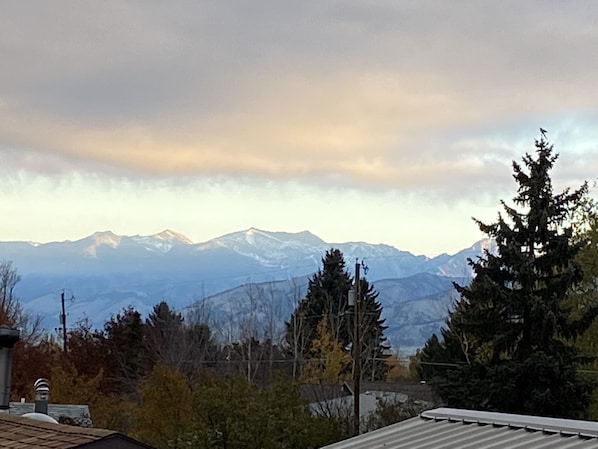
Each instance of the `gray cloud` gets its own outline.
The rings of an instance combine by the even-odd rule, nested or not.
[[[402,2],[351,2],[347,1],[271,2],[196,2],[110,1],[98,3],[59,1],[50,4],[17,2],[5,6],[0,21],[0,59],[0,148],[7,165],[17,170],[48,174],[80,170],[144,177],[159,176],[247,177],[280,180],[297,179],[312,183],[372,189],[414,190],[439,195],[473,195],[481,190],[501,192],[510,180],[510,161],[531,150],[538,125],[550,127],[566,168],[559,173],[567,180],[577,181],[581,174],[591,177],[598,162],[595,146],[582,144],[596,118],[598,59],[592,53],[598,46],[598,30],[594,22],[598,7],[592,2],[472,2],[461,4],[436,1]],[[584,149],[572,159],[564,135],[573,138]]]

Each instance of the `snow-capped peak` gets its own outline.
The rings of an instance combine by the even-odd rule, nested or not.
[[[482,252],[486,251],[490,253],[491,254],[496,254],[497,252],[497,245],[495,240],[491,238],[484,238],[476,243],[471,249],[476,250],[482,253]]]
[[[119,246],[121,240],[121,236],[116,235],[111,231],[100,231],[94,233],[91,237],[96,245],[107,245],[115,248]]]
[[[137,243],[144,246],[148,251],[164,253],[168,252],[176,245],[189,245],[193,243],[192,241],[182,234],[167,229],[159,233],[149,236],[135,236],[130,238]]]
[[[150,237],[155,239],[169,241],[177,240],[187,244],[194,244],[191,240],[184,235],[168,229],[165,230]]]
[[[110,231],[99,231],[82,240],[86,245],[83,251],[86,257],[90,257],[93,258],[97,257],[97,251],[98,247],[103,246],[108,246],[112,248],[116,248],[120,245],[122,237],[117,235]]]

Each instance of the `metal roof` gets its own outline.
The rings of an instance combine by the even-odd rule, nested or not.
[[[371,432],[327,446],[326,449],[404,449],[435,449],[439,448],[482,449],[527,448],[532,449],[565,448],[598,448],[598,422],[552,418],[445,408],[440,408],[424,412],[417,417]]]
[[[379,403],[386,401],[394,404],[403,403],[408,400],[408,396],[402,393],[396,392],[367,391],[360,394],[359,410],[361,419],[366,419],[377,410]],[[354,408],[354,396],[344,396],[338,398],[317,402],[309,403],[312,413],[325,416],[350,416]]]

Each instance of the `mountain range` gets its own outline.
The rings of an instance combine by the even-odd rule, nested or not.
[[[22,278],[15,290],[26,308],[44,317],[44,323],[49,330],[59,326],[60,295],[64,290],[67,300],[67,325],[87,317],[97,327],[125,307],[133,306],[144,315],[162,299],[183,313],[202,314],[224,338],[234,338],[233,331],[226,333],[225,328],[240,330],[251,318],[254,328],[258,322],[264,334],[268,320],[270,332],[280,333],[297,301],[305,294],[308,278],[320,268],[322,258],[327,250],[337,247],[343,254],[350,272],[355,260],[363,260],[369,268],[367,277],[378,293],[387,327],[386,335],[393,347],[403,349],[420,347],[431,334],[440,328],[455,298],[452,282],[467,283],[472,274],[466,260],[480,256],[485,248],[492,250],[491,240],[483,240],[453,255],[444,254],[431,258],[399,250],[389,245],[360,242],[328,243],[308,231],[296,233],[272,232],[251,228],[246,230],[224,235],[202,243],[194,243],[180,233],[168,230],[149,236],[120,236],[109,231],[97,232],[80,240],[48,243],[20,242],[0,242],[0,259],[11,261]]]

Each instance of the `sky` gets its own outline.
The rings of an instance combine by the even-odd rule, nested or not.
[[[587,179],[592,185],[598,172],[598,3],[591,1],[547,1],[307,0],[79,1],[3,2],[0,18],[0,194],[0,239],[44,242],[80,239],[97,231],[110,230],[121,235],[151,235],[170,228],[197,243],[246,228],[291,232],[310,231],[328,242],[362,241],[387,244],[418,254],[455,253],[483,237],[471,217],[490,223],[497,218],[501,199],[509,201],[516,193],[511,164],[533,150],[541,126],[560,155],[552,173],[555,189],[576,188]]]

